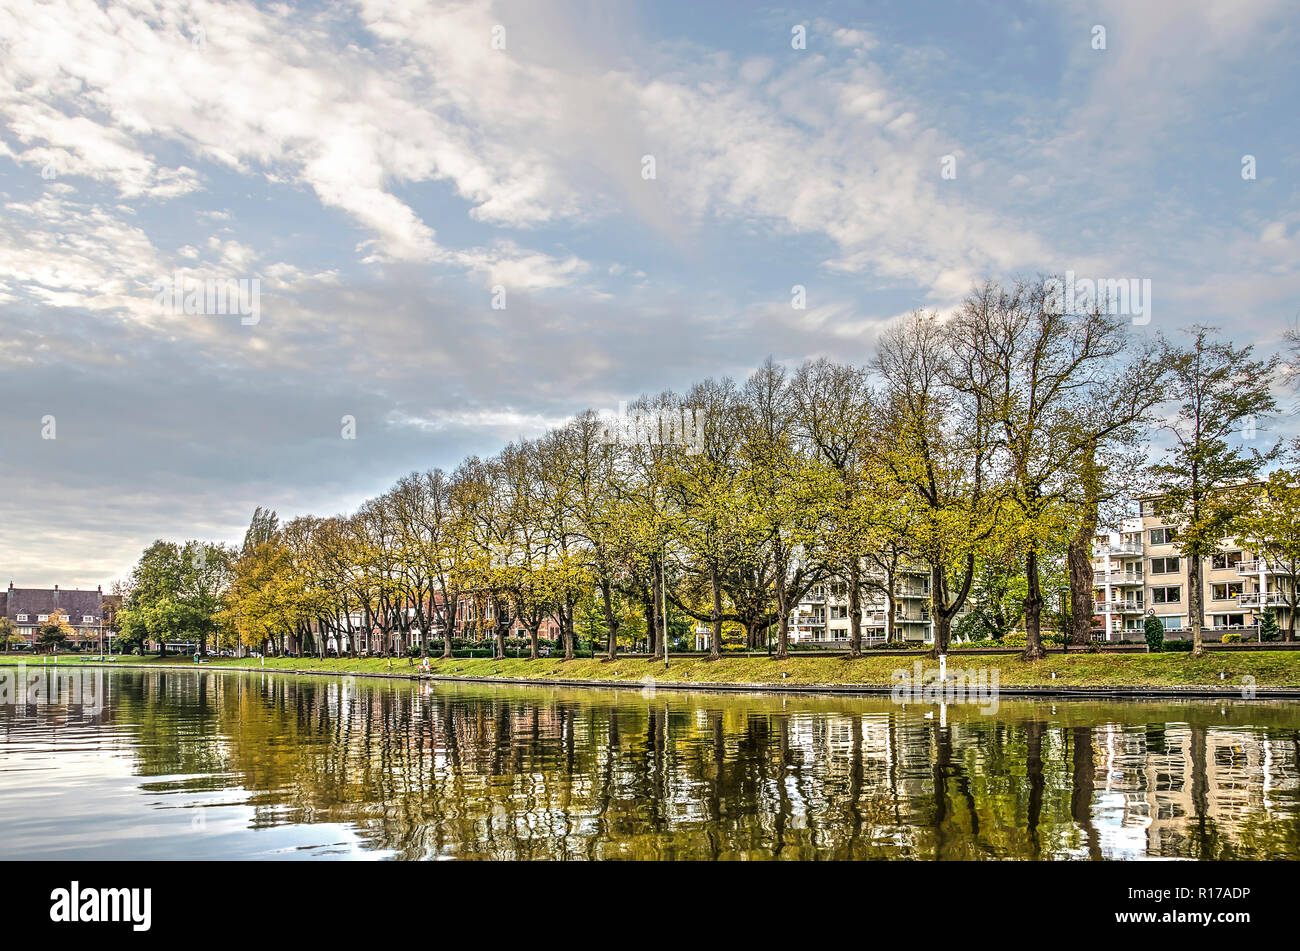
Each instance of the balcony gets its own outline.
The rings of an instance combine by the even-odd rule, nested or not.
[[[896,590],[894,594],[894,598],[921,599],[928,599],[930,596],[928,590],[910,589],[903,589],[901,590]]]
[[[1141,543],[1133,542],[1124,542],[1117,544],[1108,544],[1096,547],[1093,552],[1098,556],[1105,555],[1125,557],[1143,556],[1143,547]]]
[[[1263,559],[1252,561],[1243,561],[1236,566],[1238,575],[1252,575],[1256,576],[1261,573],[1268,574],[1282,574],[1286,573],[1281,566]]]
[[[1144,584],[1144,574],[1140,571],[1110,572],[1094,571],[1094,585],[1103,586],[1109,583],[1112,587],[1119,586],[1139,586]]]
[[[1113,601],[1097,601],[1094,608],[1097,613],[1112,614],[1141,614],[1146,609],[1142,603],[1130,600]]]
[[[1248,592],[1240,595],[1236,602],[1242,607],[1284,606],[1288,604],[1287,596],[1280,592]]]

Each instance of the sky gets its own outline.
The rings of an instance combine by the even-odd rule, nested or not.
[[[948,314],[977,281],[1047,273],[1151,281],[1148,335],[1208,322],[1270,354],[1300,314],[1299,8],[1285,0],[1094,0],[763,4],[559,0],[305,3],[5,0],[0,22],[0,585],[90,587],[122,578],[154,538],[238,541],[257,504],[292,515],[346,513],[411,470],[445,467],[560,423],[573,414],[718,375],[744,376],[768,356],[793,364],[815,355],[865,363],[881,328],[918,307]],[[245,297],[188,308],[165,288],[203,282],[245,282]]]

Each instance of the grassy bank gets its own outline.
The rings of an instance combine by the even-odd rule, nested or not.
[[[696,658],[673,659],[666,672],[662,663],[639,657],[608,662],[583,658],[566,662],[551,658],[538,660],[466,658],[430,661],[433,675],[449,677],[493,677],[524,681],[579,680],[636,683],[650,676],[660,683],[711,684],[856,685],[889,686],[892,672],[900,668],[911,673],[919,659],[926,670],[937,668],[936,662],[912,656],[845,657],[795,657],[780,662],[764,657],[725,657],[714,662]],[[1187,653],[1050,655],[1040,662],[1024,662],[1014,655],[950,656],[948,669],[985,668],[998,670],[999,685],[1056,688],[1240,688],[1242,677],[1253,677],[1257,686],[1300,688],[1300,651],[1261,651],[1248,653],[1217,653],[1195,660]],[[317,659],[267,658],[264,669],[359,674],[418,675],[416,661],[408,664],[405,658]],[[194,668],[190,657],[121,657],[115,664],[164,664]],[[213,658],[209,668],[262,669],[262,662],[256,659]],[[40,664],[41,657],[0,656],[0,664]],[[60,665],[95,663],[79,655],[62,655]]]

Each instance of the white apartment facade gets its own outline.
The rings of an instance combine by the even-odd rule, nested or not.
[[[812,586],[792,612],[790,620],[790,637],[792,644],[810,645],[846,646],[850,639],[849,600],[845,581],[832,580]],[[934,635],[930,609],[930,584],[928,571],[916,568],[900,568],[896,573],[894,585],[895,634],[908,641],[931,643]],[[864,591],[861,601],[861,631],[864,645],[883,642],[886,636],[887,601],[882,591],[870,588]]]
[[[1139,515],[1124,521],[1117,532],[1099,534],[1094,540],[1094,628],[1097,639],[1108,641],[1142,641],[1145,618],[1149,616],[1160,619],[1167,638],[1191,637],[1189,564],[1179,547],[1175,529],[1160,516],[1155,500],[1143,499]],[[1262,610],[1273,607],[1280,628],[1285,629],[1289,622],[1288,581],[1280,567],[1225,538],[1216,554],[1204,560],[1202,567],[1204,637],[1217,639],[1230,632],[1240,633],[1244,641],[1257,636]]]

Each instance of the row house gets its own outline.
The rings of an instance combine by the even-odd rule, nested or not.
[[[1107,641],[1141,641],[1146,616],[1159,618],[1169,639],[1191,636],[1189,561],[1179,547],[1176,529],[1161,516],[1157,499],[1143,499],[1140,504],[1140,515],[1124,521],[1116,532],[1098,534],[1093,543],[1095,638]],[[1289,581],[1281,565],[1272,564],[1229,539],[1222,540],[1219,551],[1203,560],[1201,575],[1204,615],[1202,623],[1207,637],[1240,631],[1244,637],[1257,631],[1263,609],[1273,607],[1280,627],[1285,629],[1289,622]]]
[[[0,615],[12,621],[18,634],[24,638],[29,646],[34,644],[41,626],[48,622],[51,615],[61,611],[74,633],[69,639],[69,646],[86,647],[98,644],[104,628],[106,611],[111,611],[109,600],[102,594],[102,585],[94,590],[62,589],[57,584],[51,588],[18,588],[10,581],[7,590],[0,591]]]
[[[495,613],[493,603],[489,600],[482,606],[485,614],[482,625],[478,616],[479,604],[473,595],[462,595],[458,603],[455,629],[457,637],[474,639],[482,636],[484,630],[494,631]],[[554,640],[561,636],[562,627],[559,616],[553,613],[542,620],[537,635],[542,639]],[[508,637],[514,639],[526,639],[528,635],[527,625],[519,617],[513,617],[507,632]]]

